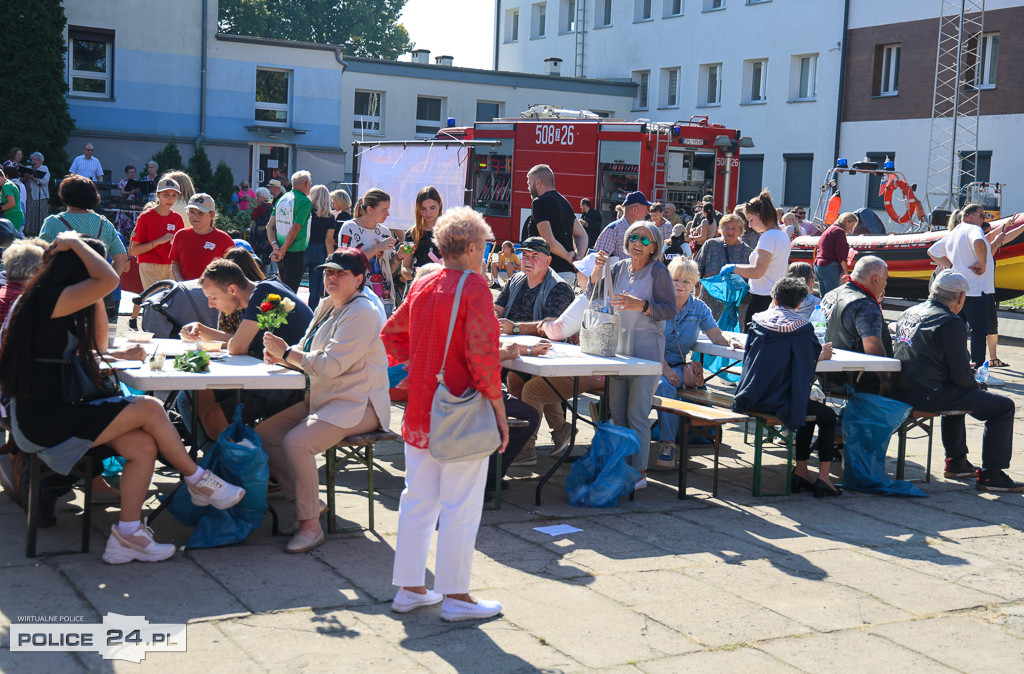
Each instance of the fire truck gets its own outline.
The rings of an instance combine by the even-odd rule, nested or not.
[[[695,116],[686,121],[665,122],[609,120],[587,111],[574,111],[536,105],[518,118],[503,118],[466,127],[449,127],[437,132],[437,140],[491,141],[473,145],[467,175],[467,203],[485,216],[499,240],[519,241],[523,224],[532,210],[526,174],[536,164],[549,164],[556,177],[556,187],[578,212],[581,198],[588,198],[607,224],[615,219],[615,208],[629,192],[640,190],[652,201],[673,202],[679,211],[690,211],[706,195],[713,195],[715,208],[724,213],[736,204],[740,147],[753,147],[753,143],[738,131],[710,122],[707,116]]]

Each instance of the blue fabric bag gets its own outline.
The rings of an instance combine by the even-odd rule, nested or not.
[[[570,505],[581,507],[613,507],[617,505],[618,498],[630,494],[640,477],[640,471],[627,464],[626,457],[640,452],[640,444],[637,433],[633,430],[616,426],[607,421],[598,425],[589,451],[574,462],[566,478],[566,488]]]
[[[175,491],[168,509],[182,524],[195,527],[187,545],[188,548],[205,548],[229,545],[243,541],[251,532],[260,527],[268,510],[267,495],[267,484],[269,476],[268,460],[259,436],[254,430],[242,422],[243,404],[236,406],[233,421],[221,434],[214,446],[206,453],[200,464],[203,468],[211,470],[226,481],[246,489],[245,495],[239,503],[227,510],[219,510],[211,506],[194,506],[185,485]]]
[[[927,494],[907,480],[892,480],[886,471],[885,465],[886,453],[892,435],[910,414],[912,406],[877,395],[865,393],[853,393],[845,407],[842,417],[842,425],[846,448],[843,453],[844,471],[841,486],[846,489],[890,495],[916,496],[923,497]]]
[[[737,274],[718,275],[701,279],[701,284],[711,297],[724,304],[724,309],[718,321],[718,325],[721,330],[727,332],[741,332],[738,309],[740,304],[750,289],[747,282]],[[716,372],[730,366],[734,365],[736,361],[720,356],[701,355],[701,360],[704,368],[712,372]],[[741,377],[737,374],[723,371],[718,375],[723,381],[738,382]]]

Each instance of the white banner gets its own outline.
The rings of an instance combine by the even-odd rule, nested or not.
[[[465,205],[467,172],[470,149],[464,146],[432,144],[428,145],[391,145],[371,146],[363,149],[359,161],[358,187],[360,195],[373,188],[382,189],[391,196],[390,216],[384,224],[392,229],[408,230],[414,226],[415,202],[416,196],[420,189],[427,186],[434,186],[441,195],[444,209]]]

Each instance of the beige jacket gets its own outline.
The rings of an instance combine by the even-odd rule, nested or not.
[[[341,428],[352,428],[362,420],[366,404],[371,403],[383,429],[389,429],[390,417],[390,405],[387,355],[380,335],[383,323],[378,312],[367,298],[357,294],[352,300],[329,316],[334,307],[333,299],[327,296],[319,304],[298,348],[302,348],[315,326],[326,319],[316,332],[310,347],[302,359],[301,368],[310,377],[310,418],[324,421]]]

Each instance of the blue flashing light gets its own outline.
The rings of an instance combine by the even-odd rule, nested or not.
[[[448,117],[446,121],[447,121],[447,126],[450,127],[454,127],[456,124],[456,119],[453,117]]]
[[[848,168],[849,164],[847,159],[845,158],[839,158],[836,163],[836,167],[839,168]]]

